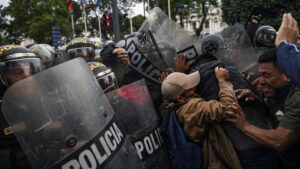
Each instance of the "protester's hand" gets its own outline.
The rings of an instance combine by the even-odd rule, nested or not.
[[[285,13],[283,16],[281,25],[279,29],[277,37],[275,43],[276,47],[278,47],[279,46],[281,42],[286,41],[292,43],[296,43],[298,38],[299,30],[297,21],[294,19],[290,13]]]
[[[174,72],[174,69],[173,68],[169,68],[167,69],[162,72],[161,72],[160,76],[160,80],[163,81],[164,81],[165,78],[170,74]]]
[[[188,66],[186,58],[183,53],[181,53],[177,55],[175,63],[176,67],[176,71],[175,69],[176,72],[186,73],[188,68]]]
[[[257,86],[259,86],[261,82],[260,83],[261,77],[259,77],[257,78],[251,82],[252,85],[256,87]]]
[[[168,72],[161,72],[160,77],[160,79],[163,83],[164,79],[170,74]]]
[[[128,54],[126,50],[122,48],[117,48],[113,50],[113,54],[116,54],[119,59],[123,65],[127,66],[130,65],[130,60]]]
[[[235,90],[235,94],[237,98],[237,99],[241,100],[239,99],[243,99],[247,102],[252,102],[258,99],[258,98],[251,90],[247,89],[237,89],[239,90]]]
[[[229,74],[228,70],[224,69],[225,68],[216,67],[215,70],[215,74],[218,81],[224,81],[228,79],[229,79]]]
[[[235,126],[240,129],[243,130],[243,128],[247,126],[248,124],[249,126],[249,122],[248,122],[244,113],[241,107],[236,103],[233,103],[229,105],[228,108],[229,111],[225,111],[225,115],[227,116],[226,121],[230,121],[230,122],[234,123]]]
[[[267,84],[262,83],[262,79],[263,78],[259,77],[258,78],[252,81],[251,83],[254,88],[255,88],[256,92],[260,92],[258,93],[262,92],[262,86],[265,86]]]

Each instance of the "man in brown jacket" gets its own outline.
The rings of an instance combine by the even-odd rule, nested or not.
[[[216,68],[215,71],[216,77],[219,83],[219,101],[215,100],[211,100],[207,101],[195,94],[196,88],[200,81],[200,75],[198,71],[188,75],[177,72],[171,74],[163,81],[162,88],[162,94],[170,103],[180,104],[180,108],[176,111],[179,121],[182,125],[188,139],[194,142],[201,144],[201,140],[203,140],[203,144],[202,151],[204,164],[203,169],[241,169],[240,161],[230,141],[224,132],[223,128],[218,122],[222,121],[225,117],[226,106],[233,102],[237,102],[233,89],[232,84],[226,80],[229,78],[229,74],[227,70],[222,68]],[[204,138],[205,131],[208,132],[206,137]],[[224,161],[230,167],[225,167]]]

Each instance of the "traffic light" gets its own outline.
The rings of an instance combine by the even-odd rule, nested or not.
[[[120,20],[119,20],[122,26],[126,25],[125,24],[126,19],[128,15],[127,13],[121,14],[120,12],[119,16]]]
[[[110,19],[110,15],[108,14],[103,14],[104,24],[104,26],[109,27],[111,26]]]

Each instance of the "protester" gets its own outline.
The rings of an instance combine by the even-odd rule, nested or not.
[[[225,169],[224,160],[232,168],[237,169],[242,168],[237,155],[231,142],[218,122],[220,122],[225,118],[224,113],[224,107],[231,102],[236,102],[236,100],[231,83],[227,81],[229,74],[227,70],[222,68],[216,68],[215,73],[219,83],[220,91],[219,90],[220,101],[212,100],[207,101],[196,94],[196,87],[200,81],[200,75],[198,71],[188,75],[178,72],[172,73],[163,81],[162,88],[162,94],[169,102],[161,107],[167,106],[161,110],[163,113],[165,108],[169,109],[172,104],[179,105],[179,107],[176,111],[177,117],[182,125],[187,137],[194,142],[199,143],[204,139],[203,144],[203,152],[204,164],[203,168],[216,168]],[[203,138],[206,130],[208,130],[207,137]],[[219,152],[214,152],[214,145]],[[217,154],[221,154],[220,158]]]
[[[290,13],[285,13],[283,16],[281,25],[279,29],[277,38],[275,43],[278,48],[277,52],[278,62],[279,67],[283,70],[283,71],[292,81],[294,83],[299,87],[300,87],[300,46],[296,44],[296,43],[298,39],[299,32],[298,23],[293,17]]]
[[[247,119],[239,105],[235,103],[231,104],[228,108],[233,110],[233,112],[226,112],[227,116],[228,115],[232,117],[228,120],[234,123],[236,127],[253,139],[257,142],[266,146],[274,149],[279,151],[284,163],[284,168],[289,169],[300,168],[299,152],[300,152],[299,136],[300,125],[299,127],[300,113],[299,115],[300,107],[300,89],[293,85],[283,72],[279,69],[278,64],[276,53],[276,49],[271,49],[273,50],[268,51],[263,54],[258,58],[259,64],[259,71],[261,75],[261,80],[265,81],[268,87],[274,90],[275,94],[269,106],[274,110],[270,110],[274,113],[282,113],[284,117],[280,120],[278,128],[272,129],[263,129],[255,126],[250,123]]]
[[[207,52],[202,54],[196,61],[195,64],[189,65],[189,71],[194,69],[200,72],[201,79],[202,79],[200,83],[197,87],[196,93],[198,94],[206,100],[210,100],[213,99],[217,100],[219,96],[218,94],[219,90],[218,82],[215,77],[214,68],[218,66],[221,67],[225,67],[229,71],[230,75],[229,81],[233,84],[233,88],[236,90],[251,90],[252,86],[250,82],[233,66],[227,64],[220,60],[217,60],[216,56],[211,54]],[[222,124],[228,136],[239,156],[240,161],[244,169],[249,169],[253,168],[260,169],[264,169],[267,167],[274,169],[278,169],[280,164],[278,153],[274,150],[268,148],[254,141],[248,136],[242,132],[233,125],[227,122]],[[238,99],[239,103],[242,107],[250,121],[255,125],[264,128],[269,129],[276,126],[277,122],[273,114],[268,113],[263,103],[258,104],[254,104],[247,101],[243,98],[244,99]],[[187,64],[185,59],[180,59],[179,57],[180,64],[178,64],[176,70],[185,70],[184,63]]]

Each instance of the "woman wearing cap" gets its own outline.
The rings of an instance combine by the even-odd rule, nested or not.
[[[219,122],[221,122],[225,117],[224,111],[226,111],[225,107],[232,102],[237,102],[233,89],[232,84],[226,80],[229,78],[229,74],[227,70],[222,68],[217,67],[215,70],[216,77],[218,81],[220,90],[219,91],[219,101],[215,100],[211,100],[207,101],[196,94],[196,87],[200,81],[200,75],[198,71],[187,75],[183,73],[175,72],[166,77],[162,84],[162,94],[168,101],[167,109],[169,109],[171,105],[176,108],[176,112],[179,122],[181,123],[185,133],[189,140],[203,145],[202,149],[204,165],[203,168],[208,169],[228,169],[228,167],[234,169],[242,169],[240,162],[232,144],[224,132]]]

